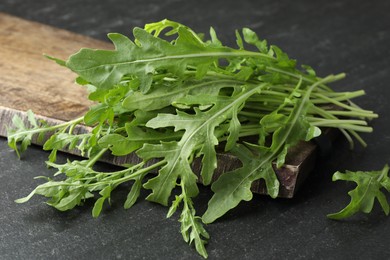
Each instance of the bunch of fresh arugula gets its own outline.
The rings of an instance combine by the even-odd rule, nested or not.
[[[224,46],[218,38],[214,30],[210,29],[211,40],[204,40],[202,35],[181,24],[167,20],[133,29],[134,41],[120,34],[112,33],[108,36],[115,46],[115,50],[82,49],[65,61],[49,57],[80,75],[76,81],[90,90],[89,98],[97,103],[83,117],[52,127],[37,121],[32,112],[28,112],[30,126],[25,126],[20,118],[15,117],[13,121],[16,128],[8,131],[8,144],[19,153],[26,149],[34,134],[42,135],[48,132],[52,135],[44,144],[43,149],[51,151],[47,165],[58,170],[54,178],[42,177],[46,182],[36,187],[28,196],[16,202],[27,202],[35,193],[48,197],[48,204],[62,211],[71,209],[89,198],[96,198],[92,213],[95,218],[99,215],[105,202],[110,202],[110,193],[122,183],[133,183],[123,207],[130,208],[136,201],[142,188],[150,190],[147,200],[169,206],[167,217],[171,216],[180,208],[181,232],[185,241],[194,245],[199,254],[207,258],[205,245],[210,236],[202,225],[213,222],[235,207],[242,201],[252,200],[251,183],[263,178],[269,195],[274,198],[278,196],[279,182],[272,167],[274,161],[279,168],[283,165],[289,149],[301,140],[308,141],[321,134],[320,127],[338,128],[353,147],[353,138],[366,145],[358,132],[372,132],[366,121],[378,116],[374,113],[360,108],[349,100],[362,95],[365,91],[335,92],[327,85],[342,78],[344,74],[332,75],[320,79],[309,65],[298,69],[296,62],[276,46],[270,46],[248,28],[236,32],[237,49]],[[348,216],[358,211],[370,212],[375,195],[388,214],[388,203],[379,191],[380,185],[389,189],[388,167],[383,172],[376,174],[369,181],[366,173],[343,175],[337,172],[334,178],[357,181],[359,185],[355,192],[351,192],[352,202],[341,212],[330,217],[339,218]],[[107,172],[97,171],[93,166],[104,154],[111,152],[115,157],[135,153],[139,159],[136,164],[123,166],[122,170]],[[217,148],[234,155],[243,163],[240,168],[224,173],[212,184],[212,178],[217,165]],[[192,199],[198,195],[198,182],[200,178],[203,185],[210,185],[214,193],[203,216],[198,217]],[[79,149],[86,159],[69,161],[63,164],[56,163],[56,152],[61,149]],[[91,133],[75,134],[74,128],[81,123],[92,127]],[[201,156],[202,167],[199,176],[191,169],[192,161]],[[172,192],[176,187],[180,190],[171,203]]]

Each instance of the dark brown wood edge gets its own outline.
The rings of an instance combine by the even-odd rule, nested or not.
[[[279,197],[286,198],[292,198],[297,190],[314,166],[316,155],[316,145],[311,142],[301,142],[290,149],[284,166],[277,168],[274,164],[274,169],[280,182],[280,186]],[[0,136],[7,137],[7,127],[12,127],[12,119],[16,114],[23,120],[26,126],[30,125],[28,121],[26,112],[0,106]],[[223,153],[217,153],[218,165],[213,178],[213,182],[224,172],[230,171],[240,167],[240,161],[232,155]],[[101,161],[118,166],[128,163],[135,163],[139,162],[139,158],[133,153],[126,156],[113,156],[108,154],[103,157]],[[265,183],[261,180],[253,182],[252,191],[259,194],[267,194]],[[43,120],[52,125],[63,123],[64,121],[37,115],[35,117],[39,120]],[[199,173],[201,168],[201,161],[198,157],[194,162],[192,167],[195,173]],[[91,128],[81,125],[75,128],[75,133],[84,133],[90,131]],[[79,150],[64,150],[64,152],[80,156]],[[43,142],[38,142],[37,138],[33,138],[32,143],[38,145],[42,145],[49,136],[46,136]]]

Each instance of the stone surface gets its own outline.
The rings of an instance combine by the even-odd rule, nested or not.
[[[101,39],[110,31],[125,33],[135,26],[141,26],[147,22],[168,18],[183,22],[198,30],[207,31],[209,26],[213,25],[224,42],[234,45],[233,29],[249,26],[272,44],[276,44],[301,62],[312,65],[320,75],[345,71],[349,77],[336,85],[338,89],[347,90],[365,89],[368,95],[358,101],[359,105],[376,111],[382,116],[371,123],[375,130],[373,134],[363,136],[370,146],[365,149],[359,147],[350,152],[346,143],[342,139],[334,145],[332,152],[328,157],[320,158],[314,171],[293,200],[273,199],[256,195],[251,202],[243,203],[219,221],[207,227],[212,239],[207,247],[211,259],[389,259],[390,255],[386,241],[390,239],[390,222],[378,208],[370,215],[359,215],[347,221],[339,222],[327,220],[325,214],[339,210],[350,200],[346,192],[355,186],[350,184],[330,182],[332,173],[337,170],[368,170],[381,169],[385,163],[389,163],[390,151],[389,87],[390,21],[388,17],[390,1],[311,1],[307,0],[285,1],[155,1],[97,1],[1,0],[0,11],[9,13]],[[168,209],[142,200],[129,210],[123,210],[122,205],[127,189],[123,186],[114,196],[112,206],[104,210],[101,218],[93,219],[90,214],[92,205],[88,204],[69,212],[59,212],[45,205],[43,197],[35,197],[28,204],[17,205],[13,200],[26,195],[40,182],[32,177],[50,174],[43,163],[48,154],[33,146],[20,161],[6,145],[6,140],[1,138],[0,146],[0,259],[202,259],[182,241],[176,214],[173,218],[164,219]],[[208,188],[201,188],[201,195],[195,200],[199,214],[205,210],[207,200],[212,195]],[[111,166],[101,165],[106,170]]]

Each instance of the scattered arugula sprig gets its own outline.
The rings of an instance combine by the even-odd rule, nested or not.
[[[347,193],[352,197],[350,203],[342,210],[336,213],[328,214],[329,218],[338,220],[349,217],[358,212],[370,213],[372,211],[375,199],[377,199],[385,214],[388,215],[390,211],[390,208],[385,195],[381,190],[383,188],[389,192],[390,192],[390,179],[388,175],[389,170],[389,166],[385,165],[383,169],[379,171],[370,171],[366,172],[360,171],[355,172],[349,171],[345,173],[337,172],[333,175],[332,181],[342,180],[347,181],[352,181],[357,184],[356,188]]]
[[[335,92],[327,85],[342,78],[344,74],[332,75],[320,79],[309,65],[298,70],[295,60],[290,59],[281,49],[262,40],[248,28],[236,32],[237,49],[224,46],[218,38],[214,30],[210,29],[210,40],[204,40],[202,36],[184,25],[166,20],[133,29],[134,41],[121,34],[113,33],[108,35],[115,46],[115,50],[82,49],[66,61],[50,58],[80,75],[76,81],[90,90],[89,98],[97,103],[82,117],[56,126],[40,125],[34,118],[32,112],[28,112],[31,128],[26,127],[17,116],[14,120],[15,128],[8,131],[8,144],[19,153],[25,150],[30,143],[33,135],[51,133],[43,148],[51,151],[47,165],[58,170],[52,178],[42,177],[46,182],[36,187],[28,196],[16,202],[27,202],[35,193],[48,197],[48,204],[60,210],[68,210],[83,203],[86,199],[98,197],[92,211],[92,216],[97,217],[114,189],[124,183],[133,183],[123,207],[130,208],[136,201],[142,188],[150,190],[147,200],[168,206],[174,188],[182,190],[172,201],[167,216],[171,216],[180,208],[181,230],[184,240],[190,244],[194,243],[196,249],[203,257],[207,257],[205,245],[210,237],[202,224],[211,223],[239,204],[252,199],[251,182],[264,178],[269,196],[276,198],[279,192],[279,182],[272,167],[272,161],[281,168],[290,147],[303,140],[308,141],[322,133],[319,127],[339,128],[353,147],[353,137],[365,146],[359,132],[372,132],[366,121],[378,117],[375,113],[360,108],[349,100],[362,95],[365,91]],[[217,164],[217,149],[237,156],[242,163],[242,167],[224,174],[211,185],[214,195],[209,202],[208,208],[202,217],[197,216],[192,199],[199,194],[198,181],[210,186]],[[132,154],[139,163],[132,165],[124,165],[122,170],[110,172],[99,172],[94,169],[95,163],[108,151],[117,156]],[[56,163],[56,150],[69,149],[79,149],[86,158],[60,164]],[[73,130],[79,122],[93,128],[90,133],[76,134]],[[191,168],[192,163],[197,157],[202,157],[202,167],[199,176]]]

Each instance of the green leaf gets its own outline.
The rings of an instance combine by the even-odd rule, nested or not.
[[[253,69],[249,67],[244,67],[242,65],[240,71],[236,74],[236,78],[243,81],[248,81],[252,75],[253,75],[254,71]]]
[[[88,85],[90,83],[81,77],[77,77],[75,80],[76,83],[82,86]],[[66,61],[65,64],[66,66]]]
[[[284,162],[287,153],[287,149],[301,140],[307,139],[307,132],[310,126],[304,116],[310,103],[309,99],[311,92],[321,83],[316,83],[311,86],[304,96],[299,98],[295,97],[296,100],[294,108],[287,120],[282,116],[277,115],[278,109],[269,115],[278,119],[277,127],[272,136],[272,142],[270,147],[261,147],[256,156],[247,149],[240,145],[235,148],[232,152],[242,161],[242,167],[230,172],[224,173],[217,181],[212,184],[212,190],[215,192],[208,204],[208,208],[202,217],[203,223],[211,223],[239,204],[242,200],[247,201],[251,200],[253,195],[250,189],[252,182],[259,179],[265,179],[268,194],[274,198],[278,195],[279,189],[279,183],[273,170],[272,165],[273,161],[277,160],[277,166],[280,167]],[[323,79],[325,81],[330,79]]]
[[[82,187],[78,186],[68,186],[68,183],[63,181],[56,182],[56,181],[49,180],[49,181],[36,187],[29,195],[20,199],[14,201],[17,203],[23,203],[28,201],[35,194],[37,194],[53,198],[46,203],[56,208],[61,211],[65,211],[73,208],[77,205],[81,205],[81,200],[86,198],[90,195],[86,192],[88,191]]]
[[[225,151],[229,151],[230,150],[234,147],[238,140],[241,126],[240,120],[238,118],[239,109],[238,107],[234,107],[232,112],[232,116],[228,124],[229,124],[228,133],[229,131],[229,133],[225,147]]]
[[[113,121],[114,116],[112,107],[107,106],[109,105],[104,104],[100,104],[90,108],[90,110],[85,114],[84,118],[84,122],[85,124],[90,126],[99,123],[103,124],[106,120],[110,121]]]
[[[167,218],[171,217],[176,211],[178,207],[182,201],[183,200],[183,196],[182,195],[178,196],[176,194],[175,199],[172,203],[167,214]]]
[[[196,196],[198,193],[198,189],[196,184],[197,176],[193,173],[188,160],[188,152],[190,151],[179,146],[177,142],[171,142],[167,143],[162,143],[158,145],[146,144],[137,153],[140,157],[146,161],[153,158],[163,158],[167,162],[159,171],[158,176],[151,179],[146,183],[144,184],[144,188],[152,190],[152,193],[146,199],[167,206],[169,197],[173,188],[176,186],[176,182],[179,177],[186,180],[186,187],[189,192],[190,196]]]
[[[235,33],[236,37],[236,41],[237,45],[241,50],[244,49],[244,46],[242,38],[238,30],[236,30]]]
[[[64,164],[57,164],[49,161],[45,163],[50,167],[56,168],[60,173],[64,173],[68,177],[72,177],[76,179],[80,178],[86,175],[87,174],[95,172],[88,166],[87,167],[89,160],[78,161],[74,160],[75,161],[68,161]]]
[[[31,126],[26,126],[23,121],[18,115],[14,115],[12,119],[13,126],[15,127],[14,129],[10,128],[7,128],[7,132],[8,144],[9,147],[16,151],[18,157],[20,158],[21,154],[25,151],[30,144],[34,134],[39,134],[40,127],[38,124],[32,111],[28,110],[26,113],[28,121]],[[19,147],[18,148],[18,143],[21,143]]]
[[[107,186],[98,193],[102,196],[95,202],[93,209],[92,210],[92,216],[95,218],[99,216],[102,210],[103,205],[105,200],[109,198],[111,194],[112,188],[113,187],[109,185]]]
[[[34,113],[33,114],[32,110],[28,110],[27,113],[28,120],[33,127],[38,127],[37,121],[36,121]]]
[[[140,148],[146,143],[158,143],[163,140],[168,141],[177,139],[181,137],[181,133],[174,133],[168,130],[164,132],[159,132],[149,128],[144,129],[130,124],[126,124],[126,129],[127,137],[120,134],[110,134],[106,135],[99,139],[98,143],[101,147],[110,149],[113,155],[120,156],[129,154],[136,150]]]
[[[67,133],[58,133],[53,135],[47,140],[43,146],[44,151],[45,150],[56,150],[65,148],[68,144],[70,147],[70,149],[74,148],[79,140],[83,138],[85,136],[80,136]]]
[[[98,142],[99,146],[103,148],[109,148],[112,152],[113,155],[120,156],[128,154],[136,150],[141,147],[143,145],[142,141],[132,140],[131,139],[119,134],[110,134],[102,137]]]
[[[140,194],[140,191],[142,187],[142,182],[144,175],[140,175],[142,176],[137,177],[134,182],[130,191],[127,196],[126,200],[124,204],[124,208],[127,209],[131,208],[134,205],[138,198]]]
[[[219,96],[215,97],[203,95],[193,96],[188,96],[184,99],[181,99],[181,103],[202,105],[207,104],[215,104],[212,108],[205,112],[195,109],[195,115],[191,115],[178,111],[176,115],[166,114],[161,114],[147,123],[146,127],[158,128],[174,126],[176,131],[181,130],[186,130],[182,138],[179,142],[165,143],[158,145],[145,145],[136,153],[145,160],[152,158],[163,158],[167,163],[160,171],[158,176],[148,181],[143,187],[154,190],[147,199],[166,205],[172,190],[176,183],[177,178],[181,177],[189,180],[187,190],[192,191],[193,196],[197,195],[196,180],[196,176],[191,169],[191,156],[195,151],[199,151],[203,156],[203,166],[201,172],[202,179],[205,184],[209,184],[217,163],[215,147],[218,143],[218,138],[215,134],[215,128],[222,123],[232,117],[233,112],[238,111],[237,107],[241,107],[245,100],[255,93],[257,93],[265,86],[261,85],[254,88],[243,91],[239,93],[234,93],[232,97],[223,97]]]
[[[136,91],[131,94],[124,99],[123,103],[123,107],[130,111],[141,110],[145,111],[149,111],[161,109],[171,105],[176,101],[183,97],[190,94],[199,93],[205,93],[214,94],[219,92],[220,88],[226,87],[226,84],[232,82],[227,80],[211,80],[207,79],[201,80],[193,80],[189,79],[183,82],[179,81],[169,82],[164,82],[164,84],[159,85],[152,89],[146,94],[145,94],[140,91]]]
[[[316,77],[316,73],[315,71],[311,66],[307,65],[302,65],[302,68],[305,69],[306,73],[307,71],[307,74],[313,77]]]
[[[200,64],[212,64],[217,58],[207,53],[224,52],[230,51],[227,48],[206,46],[194,33],[184,26],[179,26],[176,30],[178,37],[174,45],[160,38],[154,36],[143,29],[136,28],[132,31],[135,38],[136,44],[123,35],[111,33],[108,36],[115,46],[115,50],[100,50],[82,49],[77,53],[71,56],[66,64],[70,69],[77,73],[83,78],[97,87],[98,89],[107,90],[118,83],[126,75],[135,75],[140,81],[140,90],[145,93],[150,89],[154,74],[158,71],[167,70],[177,75],[181,75],[187,65],[196,66]]]
[[[186,242],[190,244],[194,243],[196,249],[199,254],[205,258],[209,257],[208,256],[205,246],[209,238],[209,234],[207,232],[204,228],[200,217],[196,216],[196,212],[193,206],[193,203],[190,197],[187,196],[187,193],[184,184],[184,180],[180,184],[182,188],[182,193],[180,196],[176,196],[176,199],[173,203],[171,208],[173,212],[176,210],[177,206],[180,202],[183,202],[183,208],[179,220],[181,223],[181,231],[183,238]]]
[[[249,44],[254,45],[258,48],[260,52],[264,53],[268,53],[268,49],[267,42],[266,40],[260,40],[255,32],[248,28],[245,28],[241,31],[243,31],[244,40]]]
[[[278,63],[279,66],[285,68],[290,68],[294,69],[296,65],[296,61],[295,60],[291,60],[285,52],[284,52],[278,47],[274,45],[271,46],[271,47],[275,54],[277,59]]]
[[[232,151],[241,161],[244,167],[242,167],[230,172],[225,173],[219,177],[217,181],[212,184],[212,188],[214,195],[208,203],[208,209],[202,217],[203,223],[211,223],[231,209],[237,206],[242,200],[246,201],[250,201],[253,196],[251,190],[250,190],[252,182],[258,179],[265,179],[267,190],[269,195],[274,198],[278,195],[279,189],[279,183],[272,168],[272,158],[275,156],[271,153],[267,153],[260,156],[254,157],[253,153],[242,145],[237,145]]]
[[[55,162],[57,157],[57,149],[53,149],[50,154],[48,158],[49,160],[49,162]]]
[[[212,46],[222,47],[223,46],[221,41],[219,40],[215,31],[213,27],[210,27],[210,33]]]
[[[104,202],[107,199],[104,197],[100,197],[94,204],[94,206],[92,210],[92,216],[95,218],[97,218],[100,214],[101,213]]]
[[[355,172],[349,171],[345,173],[337,172],[333,175],[332,181],[342,180],[347,181],[352,181],[357,184],[356,188],[347,193],[352,197],[350,203],[342,210],[336,213],[328,214],[328,217],[332,219],[340,219],[347,218],[359,212],[368,213],[372,211],[375,199],[378,201],[386,215],[388,215],[390,210],[388,202],[385,195],[381,190],[383,188],[390,192],[389,185],[390,179],[388,175],[389,169],[388,165],[387,165],[380,171],[370,171],[366,172],[360,171]]]
[[[82,200],[86,195],[87,190],[85,188],[81,187],[70,187],[66,195],[62,197],[60,201],[48,201],[47,203],[52,206],[61,211],[65,211],[73,208],[78,205],[80,205]]]

